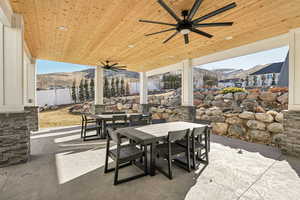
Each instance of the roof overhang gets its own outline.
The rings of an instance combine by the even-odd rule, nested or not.
[[[116,1],[106,0],[98,1],[94,0],[90,1],[82,0],[73,1],[59,0],[28,1],[23,0],[10,0],[14,12],[23,14],[25,25],[25,39],[29,50],[34,58],[88,65],[95,65],[100,60],[112,60],[128,66],[131,71],[147,71],[174,64],[191,57],[197,63],[201,63],[201,59],[213,54],[253,43],[288,33],[290,29],[300,27],[300,1],[272,0],[235,0],[238,7],[205,21],[210,22],[234,21],[234,25],[230,27],[202,28],[205,31],[215,36],[210,39],[191,34],[190,45],[184,45],[182,37],[177,37],[165,45],[161,42],[171,34],[167,33],[151,37],[145,37],[144,34],[161,30],[165,28],[164,26],[139,23],[138,19],[144,19],[173,22],[172,18],[154,1],[144,0],[130,0]],[[233,2],[233,0],[204,0],[197,16],[202,15]],[[195,0],[165,0],[179,15],[181,10],[190,8]]]

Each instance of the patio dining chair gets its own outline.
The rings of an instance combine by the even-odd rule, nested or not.
[[[144,151],[136,147],[136,144],[122,144],[121,135],[110,128],[108,128],[108,135],[107,140],[106,153],[105,164],[104,173],[107,173],[113,171],[115,172],[114,179],[114,185],[116,185],[122,183],[142,177],[147,175],[148,171],[147,164],[147,150],[145,149]],[[140,174],[130,177],[122,179],[119,180],[118,177],[119,173],[119,169],[133,164],[138,158],[144,158],[145,162],[144,163],[144,172]],[[113,168],[108,168],[108,159],[109,157],[113,159],[115,162],[115,167]],[[112,140],[117,144],[117,148],[115,149],[110,149],[110,140]]]
[[[212,130],[211,121],[205,120],[196,120],[196,123],[208,125],[208,130],[207,135],[208,133],[207,137],[208,141],[208,152],[210,152],[210,146],[211,134]]]
[[[209,157],[208,152],[209,154],[208,147],[208,139],[209,131],[210,127],[208,126],[204,126],[206,127],[194,128],[191,134],[190,140],[190,152],[192,160],[192,166],[195,170],[197,168],[196,163],[197,158],[198,160],[207,164],[209,163]],[[176,143],[184,147],[187,147],[187,144],[185,140],[176,141],[178,142]]]
[[[125,115],[113,115],[112,122],[112,128],[115,130],[119,128],[123,128],[128,126],[129,125],[128,123],[127,116]]]
[[[185,129],[187,130],[171,131],[169,132],[165,143],[161,144],[158,144],[156,148],[157,154],[158,157],[162,157],[168,161],[168,173],[159,167],[156,166],[157,170],[159,171],[170,179],[170,180],[173,179],[172,170],[172,162],[178,155],[185,154],[186,156],[186,163],[188,163],[184,166],[180,165],[180,167],[182,167],[188,171],[189,172],[191,171],[190,158],[190,153],[189,148],[190,150],[189,135],[189,129]],[[183,138],[186,142],[186,147],[184,147],[176,143],[178,140],[182,140]]]
[[[95,119],[88,118],[87,114],[84,113],[80,116],[82,117],[81,130],[81,137],[83,140],[83,141],[99,139],[99,137],[101,136],[102,126],[101,128],[101,123],[97,123],[99,122]],[[87,133],[92,131],[96,131],[96,134],[88,135]]]
[[[116,111],[118,112],[113,112],[113,114],[126,114],[126,112],[124,111]]]
[[[149,123],[145,120],[143,120],[143,118],[142,114],[138,115],[132,115],[128,118],[129,122],[129,126],[139,126],[146,125]]]

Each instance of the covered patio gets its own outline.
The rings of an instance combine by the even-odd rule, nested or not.
[[[216,199],[229,200],[237,199],[246,200],[262,199],[295,200],[300,198],[300,178],[300,163],[299,159],[281,154],[279,150],[275,148],[214,135],[212,139],[210,158],[210,163],[205,169],[202,164],[199,170],[187,173],[178,167],[174,168],[174,178],[171,182],[163,175],[159,173],[153,177],[146,177],[117,186],[112,186],[113,174],[103,174],[105,151],[105,142],[101,141],[81,142],[79,127],[61,127],[63,128],[44,129],[31,135],[31,158],[30,162],[1,169],[0,178],[0,185],[1,199],[19,200],[48,199],[121,199],[125,198],[132,199],[154,199],[159,200],[167,199],[178,200],[187,199],[192,200],[205,199],[212,200]],[[131,175],[139,170],[133,166],[122,170],[122,176]]]
[[[214,35],[210,39],[190,34],[188,44],[185,31],[180,30],[184,36],[176,36],[166,44],[161,43],[170,35],[164,33],[146,38],[144,34],[162,30],[164,25],[139,23],[140,18],[170,23],[175,20],[157,3],[163,1],[131,0],[116,1],[54,0],[33,1],[29,0],[1,0],[0,6],[0,199],[33,199],[97,199],[101,198],[112,199],[130,198],[135,199],[299,199],[300,149],[300,78],[300,23],[299,16],[300,2],[280,0],[235,0],[236,7],[205,21],[209,23],[234,22],[231,27],[205,27],[201,29]],[[97,64],[101,61],[108,60],[126,65],[130,71],[140,72],[140,113],[149,113],[148,94],[148,77],[180,69],[182,73],[182,94],[180,107],[181,115],[180,121],[194,122],[196,112],[193,95],[193,67],[213,62],[258,52],[283,46],[289,46],[289,107],[284,116],[285,141],[280,149],[213,135],[210,156],[210,163],[206,168],[187,173],[175,169],[176,179],[170,182],[159,174],[154,177],[149,177],[117,187],[111,187],[112,175],[103,173],[105,146],[104,140],[83,143],[80,138],[80,127],[68,127],[39,130],[36,96],[36,60],[41,59],[87,65],[95,67],[95,96],[93,112],[96,115],[106,111],[103,94],[104,77],[104,69]],[[230,4],[230,0],[220,0],[210,1],[204,0],[199,11],[194,17],[199,17]],[[179,15],[181,11],[191,8],[195,0],[164,1]],[[128,168],[126,174],[135,169]]]

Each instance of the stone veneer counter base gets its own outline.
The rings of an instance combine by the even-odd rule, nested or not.
[[[300,111],[284,111],[284,132],[286,136],[286,139],[284,145],[283,150],[285,153],[299,157],[300,157]]]

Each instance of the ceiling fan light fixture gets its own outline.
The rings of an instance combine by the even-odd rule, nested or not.
[[[128,48],[134,48],[134,45],[130,44],[129,46],[128,44]]]
[[[189,34],[191,31],[188,29],[183,29],[179,31],[181,32],[180,33],[183,35]]]
[[[225,40],[232,40],[234,38],[232,36],[229,36],[225,37]]]

